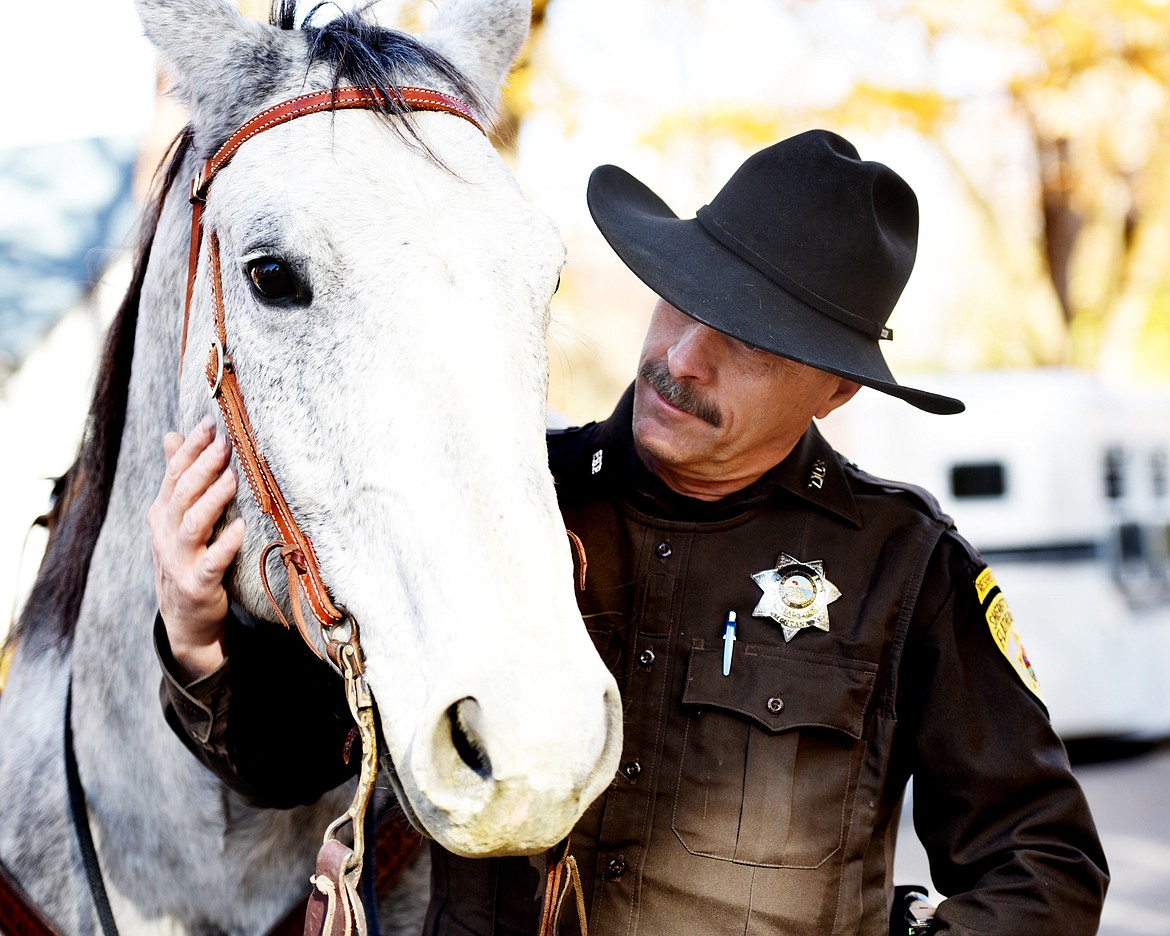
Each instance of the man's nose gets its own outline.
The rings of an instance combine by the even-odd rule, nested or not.
[[[668,362],[672,376],[677,380],[690,379],[701,383],[709,380],[712,374],[718,351],[719,342],[722,337],[720,333],[698,322],[692,321],[685,326],[668,352]]]

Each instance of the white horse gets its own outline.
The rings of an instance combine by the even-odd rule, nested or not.
[[[617,687],[593,650],[576,608],[570,547],[559,515],[544,446],[547,311],[564,255],[554,225],[524,201],[503,163],[474,124],[445,113],[382,114],[355,110],[302,117],[249,140],[217,178],[202,221],[218,238],[230,348],[256,436],[298,521],[312,541],[332,597],[359,621],[369,680],[405,810],[421,829],[451,851],[472,856],[538,852],[560,840],[613,776],[621,743]],[[102,870],[120,933],[260,934],[304,894],[323,826],[348,804],[348,789],[303,809],[255,810],[219,783],[184,750],[162,719],[151,633],[155,607],[145,515],[162,478],[161,437],[172,426],[190,430],[211,407],[203,374],[213,324],[207,237],[203,243],[181,376],[179,352],[190,223],[187,182],[230,133],[255,113],[289,97],[335,85],[428,85],[487,113],[527,31],[528,0],[450,0],[422,41],[359,23],[355,15],[301,31],[247,21],[221,0],[139,0],[140,16],[191,113],[190,146],[180,146],[151,241],[148,225],[135,283],[110,333],[86,438],[37,583],[18,630],[19,642],[0,712],[0,858],[63,934],[89,936],[98,926],[65,805],[61,718],[71,676],[76,754]],[[247,518],[249,534],[230,585],[236,600],[257,615],[271,617],[256,568],[272,530],[243,484],[233,509]]]

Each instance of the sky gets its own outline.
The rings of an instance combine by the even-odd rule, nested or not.
[[[52,0],[51,4],[9,3],[5,10],[5,53],[0,58],[0,81],[7,90],[0,100],[0,148],[103,136],[121,136],[143,132],[154,111],[154,55],[139,26],[132,0]],[[51,22],[47,23],[46,9],[52,9]]]

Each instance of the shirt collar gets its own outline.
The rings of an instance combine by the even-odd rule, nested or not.
[[[619,401],[610,417],[597,425],[587,454],[595,480],[626,493],[635,492],[639,501],[647,501],[651,513],[673,519],[711,520],[742,511],[745,506],[767,498],[776,489],[780,489],[859,528],[864,525],[843,462],[814,425],[810,426],[787,457],[747,488],[714,502],[702,501],[680,495],[670,489],[641,464],[633,444],[632,429],[633,387],[632,383]]]
[[[833,513],[858,528],[863,527],[863,519],[855,499],[843,459],[829,444],[813,423],[786,458],[767,472],[757,483],[766,483],[785,490],[821,509]]]

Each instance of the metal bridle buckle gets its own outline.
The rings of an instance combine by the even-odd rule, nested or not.
[[[356,621],[342,608],[338,608],[344,616],[325,632],[325,636],[328,643],[334,646],[342,645],[349,646],[356,642]]]

